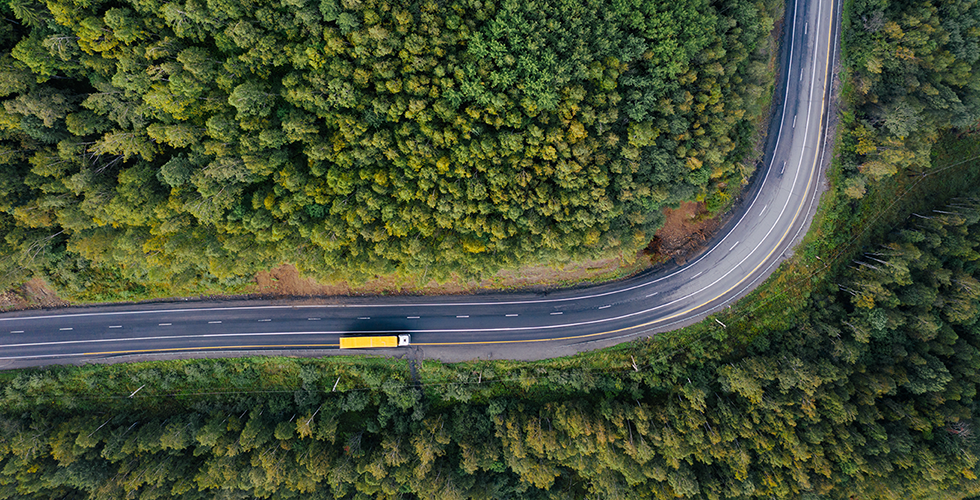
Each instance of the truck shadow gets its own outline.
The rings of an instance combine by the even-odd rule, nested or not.
[[[371,319],[355,320],[347,324],[345,330],[347,335],[353,336],[360,335],[396,335],[402,333],[411,333],[408,327],[407,321],[393,318],[381,318],[375,319]]]

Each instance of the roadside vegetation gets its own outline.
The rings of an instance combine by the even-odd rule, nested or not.
[[[930,73],[972,66],[979,51],[954,51],[956,44],[974,45],[980,37],[977,8],[954,3],[845,3],[844,101],[829,189],[804,244],[770,280],[729,312],[695,326],[575,357],[534,362],[482,361],[449,365],[378,358],[248,358],[0,371],[0,498],[597,498],[763,498],[962,499],[980,494],[980,451],[977,395],[980,382],[980,137],[976,130],[978,78],[971,70],[962,86]],[[857,55],[883,51],[881,71],[893,71],[868,89],[918,82],[946,85],[961,105],[918,106],[919,93],[877,98],[883,109],[855,94],[869,60]],[[916,157],[915,163],[897,162],[886,176],[867,162],[892,160],[886,142],[861,147],[860,135],[873,130],[875,142],[889,140],[888,112],[907,96],[914,124],[931,123],[901,153]],[[943,66],[904,56],[887,63],[884,57],[922,44],[952,61]],[[895,24],[916,44],[887,45]],[[934,23],[926,13],[943,12]]]
[[[239,292],[258,271],[292,263],[307,277],[359,281],[381,273],[434,279],[486,277],[503,267],[638,254],[662,222],[662,208],[686,199],[712,199],[740,185],[748,171],[742,166],[773,83],[768,40],[783,3],[734,0],[670,2],[545,0],[526,2],[344,0],[261,2],[15,0],[0,6],[8,20],[0,32],[3,84],[0,88],[0,233],[0,288],[33,276],[46,279],[64,299],[133,298],[222,290]]]
[[[731,349],[727,330],[715,327],[700,349],[667,352],[658,338],[576,358],[527,363],[497,361],[446,365],[429,361],[410,368],[409,362],[377,358],[288,359],[268,358],[178,361],[1,372],[0,498],[212,498],[216,495],[232,498],[625,498],[960,498],[980,492],[976,400],[980,377],[980,192],[974,188],[922,218],[914,218],[862,252],[832,286],[811,291],[809,305],[788,328],[771,330]]]
[[[693,327],[575,357],[535,362],[484,361],[452,364],[371,358],[259,358],[173,361],[0,372],[0,498],[120,497],[209,498],[215,497],[412,498],[730,498],[963,498],[980,494],[976,410],[980,360],[980,190],[980,136],[947,134],[932,150],[936,166],[928,176],[892,176],[857,202],[831,193],[800,253],[749,300],[722,317],[727,329],[710,320]],[[835,247],[818,260],[814,247]],[[864,206],[878,195],[883,203]]]

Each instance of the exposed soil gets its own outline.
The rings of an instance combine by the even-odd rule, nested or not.
[[[700,253],[706,243],[720,227],[724,217],[709,218],[704,203],[686,202],[676,209],[666,209],[666,224],[656,233],[646,251],[653,263],[662,263],[674,259],[677,264],[683,264],[692,256]]]
[[[29,309],[34,308],[63,307],[69,305],[67,301],[60,299],[54,291],[50,289],[44,281],[34,278],[15,289],[0,293],[0,311]]]

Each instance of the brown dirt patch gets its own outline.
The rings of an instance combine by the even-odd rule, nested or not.
[[[28,281],[17,288],[0,293],[0,311],[18,310],[35,308],[56,307],[63,307],[69,305],[69,303],[59,298],[55,292],[49,288],[47,284],[42,280],[35,278]]]
[[[256,292],[261,294],[310,296],[315,295],[345,295],[351,293],[350,289],[345,282],[337,284],[326,284],[318,283],[311,279],[301,277],[296,268],[291,265],[284,265],[274,269],[257,273],[255,278],[256,284]]]
[[[712,237],[721,225],[723,217],[709,218],[704,203],[686,202],[676,209],[669,209],[665,210],[666,220],[665,225],[657,232],[647,249],[647,253],[654,263],[662,263],[673,259],[679,264],[685,263],[691,256],[700,253],[708,239]]]

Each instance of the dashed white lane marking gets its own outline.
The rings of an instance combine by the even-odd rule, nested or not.
[[[603,305],[605,306],[601,306],[597,309],[604,309],[609,308],[612,306],[610,305]]]
[[[793,126],[794,130],[795,128],[797,119],[797,115],[794,115]]]
[[[221,321],[208,321],[208,324],[220,324],[223,322]]]
[[[456,318],[469,318],[469,315],[457,315]]]
[[[737,242],[733,245],[732,246],[729,251],[733,250],[738,244],[740,242]]]
[[[805,25],[804,35],[806,35],[808,30],[808,22],[806,22]]]
[[[370,317],[364,316],[362,317],[358,317],[359,320],[366,320],[370,319]]]
[[[107,328],[113,329],[118,328],[122,328],[122,325],[111,325]]]
[[[692,277],[691,279],[695,278],[701,275],[704,272],[699,272],[693,276]]]
[[[270,322],[273,320],[269,319],[261,319],[257,321],[261,322]]]
[[[14,331],[10,331],[10,333],[24,333],[24,331],[22,330],[18,330]]]
[[[561,315],[564,313],[562,312],[551,312],[550,315]]]
[[[420,319],[420,316],[408,316],[407,319]]]
[[[157,326],[172,326],[172,323],[161,323]]]
[[[804,74],[804,70],[801,69],[800,76],[800,81],[802,81]]]
[[[65,328],[59,328],[60,331],[70,331],[74,329],[70,327],[69,327]]]
[[[653,293],[646,295],[647,298],[657,295],[660,292],[653,292]]]
[[[504,316],[508,317],[517,317],[520,315],[516,314],[508,314]]]
[[[762,209],[760,213],[760,217],[762,217],[765,213],[765,211],[768,206],[769,205],[765,205]]]
[[[307,321],[318,321],[322,319],[318,317],[311,317],[307,319],[309,320]]]

